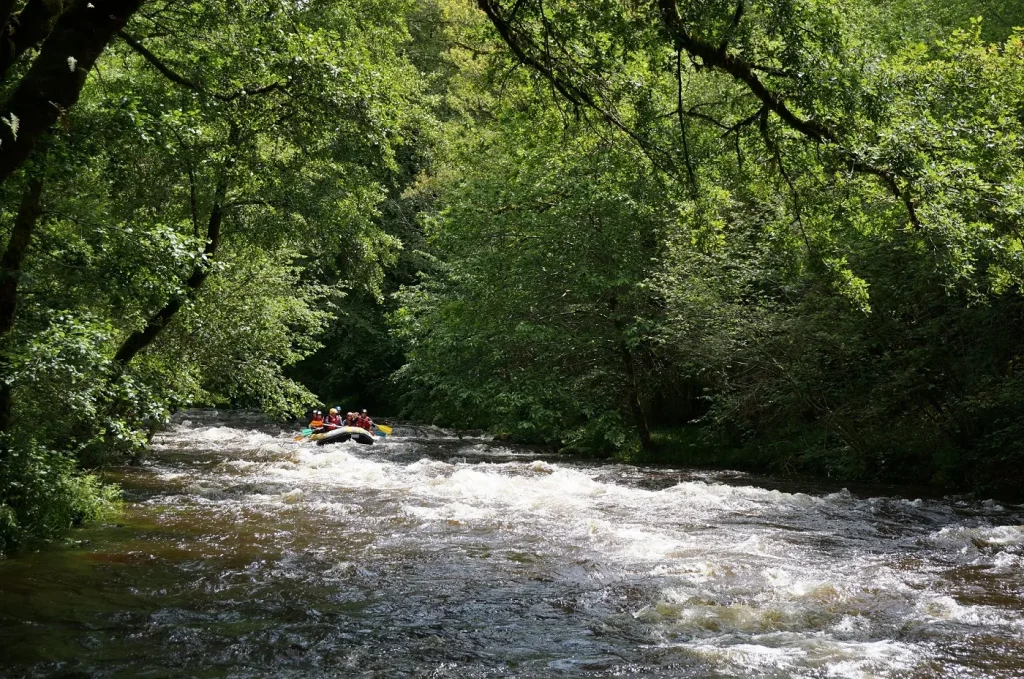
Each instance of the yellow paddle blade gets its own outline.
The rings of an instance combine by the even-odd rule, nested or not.
[[[383,432],[387,435],[391,435],[393,430],[391,427],[384,425],[377,424],[379,425],[375,425],[377,429],[381,430]]]
[[[297,435],[299,436],[295,436],[293,440],[296,441],[300,441],[304,439],[306,437],[302,435]]]

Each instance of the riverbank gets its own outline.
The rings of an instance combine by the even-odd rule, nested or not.
[[[867,488],[888,487],[895,493],[926,497],[941,497],[948,494],[969,495],[979,500],[990,499],[1013,503],[1024,503],[1024,488],[1014,475],[997,476],[994,472],[984,473],[977,469],[979,461],[968,458],[958,458],[953,451],[938,457],[946,462],[938,465],[933,459],[892,449],[888,454],[860,455],[850,452],[844,455],[804,439],[754,439],[740,446],[724,437],[708,436],[703,428],[698,426],[654,428],[651,433],[653,448],[647,451],[634,444],[614,453],[572,449],[570,453],[585,458],[608,459],[630,464],[672,466],[713,470],[738,470],[755,474],[791,477],[809,485],[828,483]]]

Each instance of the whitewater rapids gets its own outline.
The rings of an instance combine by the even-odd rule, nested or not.
[[[157,438],[147,464],[121,473],[129,500],[124,522],[88,529],[78,546],[0,561],[0,675],[45,676],[78,672],[91,676],[342,676],[973,677],[1024,677],[1024,511],[997,503],[855,495],[843,490],[795,492],[787,485],[744,475],[587,464],[481,440],[435,436],[391,437],[372,447],[344,444],[320,448],[252,419],[191,413]]]

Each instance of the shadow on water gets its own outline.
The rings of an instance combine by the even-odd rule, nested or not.
[[[1024,520],[1018,508],[972,502],[871,494],[741,474],[579,462],[521,447],[419,431],[368,447],[346,444],[316,448],[254,415],[225,416],[195,411],[154,441],[154,455],[142,466],[116,470],[129,502],[119,522],[74,532],[74,544],[0,561],[0,676],[220,677],[290,676],[433,677],[509,676],[794,677],[1024,677]]]

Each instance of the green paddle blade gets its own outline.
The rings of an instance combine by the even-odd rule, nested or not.
[[[308,428],[306,428],[302,430],[302,434],[305,436],[310,436],[308,435],[312,434],[312,429]]]

